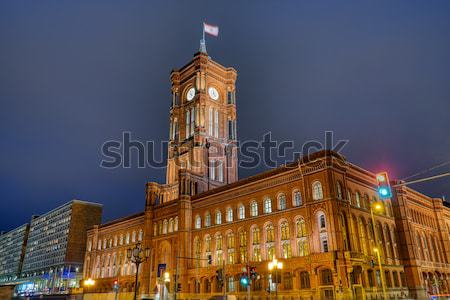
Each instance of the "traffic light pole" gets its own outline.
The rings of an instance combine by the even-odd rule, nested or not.
[[[250,283],[252,282],[250,276],[250,266],[248,262],[247,263],[247,277],[248,281],[247,288],[247,299],[250,300],[251,298],[251,285]]]
[[[412,184],[422,182],[431,180],[443,177],[450,176],[450,172],[446,172],[448,173],[445,173],[428,177],[411,181],[407,182],[401,182],[397,184],[393,185],[393,187],[398,187]]]

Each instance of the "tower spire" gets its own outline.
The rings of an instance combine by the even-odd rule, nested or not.
[[[200,43],[199,52],[207,54],[206,47],[206,45],[204,37],[202,37],[204,38],[200,40]]]

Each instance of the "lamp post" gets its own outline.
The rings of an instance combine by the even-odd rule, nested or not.
[[[372,228],[374,236],[374,239],[376,246],[373,250],[377,255],[378,262],[380,275],[382,286],[383,292],[383,296],[385,300],[387,299],[386,293],[386,289],[385,284],[384,275],[381,262],[381,258],[380,251],[378,247],[377,235],[375,230],[374,209],[377,211],[381,211],[382,207],[382,205],[378,203],[377,202],[374,206],[370,205],[371,210]]]
[[[94,280],[90,278],[87,279],[83,281],[83,286],[85,286],[88,291],[89,287],[93,286],[95,284],[95,280]],[[84,300],[84,295],[85,293],[83,288],[83,290],[83,298]]]
[[[275,270],[275,294],[277,300],[278,298],[278,270],[280,270],[283,268],[283,264],[282,262],[278,262],[278,260],[274,257],[272,261],[268,263],[268,267],[269,271]],[[269,292],[271,291],[271,287],[269,285]],[[273,281],[273,275],[272,277],[272,283]]]
[[[139,268],[140,264],[146,261],[150,256],[150,248],[148,248],[142,249],[141,244],[139,241],[135,246],[134,248],[128,248],[127,251],[127,257],[131,262],[135,264],[136,268],[136,276],[135,281],[134,298],[132,299],[137,300],[138,280]]]

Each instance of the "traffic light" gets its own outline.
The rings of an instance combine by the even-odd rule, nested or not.
[[[208,264],[211,265],[212,263],[212,255],[208,255],[207,259],[208,257]]]
[[[250,270],[250,276],[252,279],[256,279],[257,276],[256,267],[251,267]]]
[[[116,278],[113,282],[113,289],[116,293],[119,289],[119,283],[117,279]]]
[[[181,292],[182,287],[181,283],[177,283],[177,292]]]
[[[377,189],[380,199],[384,199],[382,200],[388,199],[392,197],[392,193],[387,172],[381,172],[377,174],[376,175],[377,185]]]
[[[245,287],[249,284],[249,281],[246,275],[242,275],[240,280],[241,284]]]
[[[223,271],[222,269],[218,269],[217,271],[216,269],[216,275],[219,282],[222,282],[223,280]]]

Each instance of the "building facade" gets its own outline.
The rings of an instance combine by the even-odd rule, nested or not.
[[[29,231],[29,224],[25,224],[21,226],[6,233],[0,234],[0,284],[3,283],[10,282],[19,278],[21,273],[23,260],[25,253],[25,249]]]
[[[379,299],[385,291],[392,298],[410,297],[425,300],[428,294],[449,292],[450,268],[450,247],[449,240],[450,212],[441,199],[433,199],[404,186],[395,187],[392,199],[380,201],[377,194],[375,174],[350,163],[344,156],[331,151],[323,151],[304,157],[293,163],[241,180],[237,178],[235,83],[237,74],[234,69],[221,66],[201,50],[188,65],[171,73],[172,95],[170,114],[170,143],[165,184],[147,183],[145,207],[142,213],[95,227],[88,231],[85,261],[84,278],[95,278],[96,284],[90,292],[112,292],[114,280],[119,280],[120,292],[133,292],[135,269],[126,256],[126,250],[138,243],[151,249],[149,259],[142,264],[139,273],[138,295],[143,298],[165,298],[179,288],[178,299],[208,299],[212,296],[227,293],[241,299],[247,298],[247,289],[239,282],[246,267],[256,267],[257,276],[251,282],[251,298],[266,299],[272,292],[285,299]],[[269,270],[268,265],[275,257],[284,264],[281,270]],[[161,267],[170,273],[170,282],[164,284]]]
[[[77,200],[73,200],[31,220],[29,227],[29,233],[19,282],[22,282],[16,287],[19,294],[24,292],[41,293],[65,292],[74,287],[78,287],[81,278],[86,244],[86,235],[87,229],[101,222],[102,206],[99,204]]]

